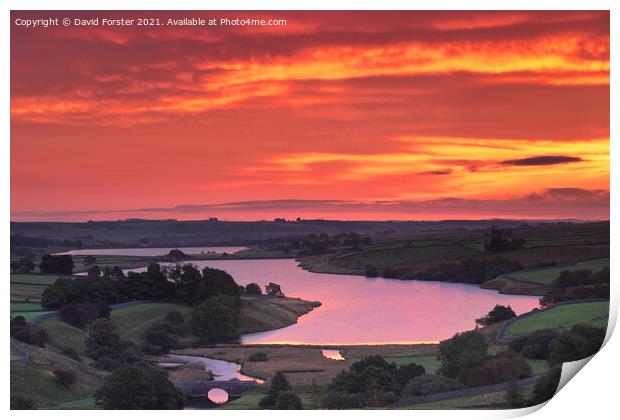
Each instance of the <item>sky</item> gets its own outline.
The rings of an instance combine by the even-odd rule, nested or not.
[[[609,219],[609,13],[595,11],[563,12],[406,12],[12,12],[11,43],[11,220],[110,220],[134,218],[194,220],[212,217],[229,220],[289,218],[438,220],[500,218],[541,219]],[[55,26],[31,28],[16,25],[16,19],[52,18],[159,18],[162,26]],[[167,21],[184,17],[286,19],[282,26],[169,26]]]

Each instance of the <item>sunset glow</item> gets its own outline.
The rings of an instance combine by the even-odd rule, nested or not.
[[[345,219],[548,218],[609,219],[609,12],[401,12],[192,12],[192,16],[287,19],[286,27],[55,27],[31,29],[11,24],[11,220],[82,220],[152,218],[253,220],[274,217]],[[12,19],[57,16],[92,17],[93,12],[12,12]],[[99,17],[135,17],[146,12],[96,12]],[[147,12],[151,17],[186,17],[185,12]]]

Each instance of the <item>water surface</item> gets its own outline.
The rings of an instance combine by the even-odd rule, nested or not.
[[[207,266],[227,270],[241,286],[254,281],[263,287],[270,282],[280,284],[284,293],[288,296],[320,301],[322,306],[299,318],[298,323],[282,329],[243,335],[242,344],[268,344],[277,343],[326,345],[436,342],[451,337],[454,333],[474,329],[476,319],[486,314],[497,304],[510,305],[517,314],[527,312],[538,306],[538,297],[530,296],[504,295],[492,290],[481,289],[476,285],[428,281],[409,281],[381,278],[367,278],[360,276],[311,273],[298,267],[295,260],[242,260],[192,261],[200,268]]]
[[[240,372],[241,367],[239,364],[222,360],[208,358],[206,357],[172,354],[167,354],[165,357],[187,362],[203,365],[206,371],[211,371],[214,381],[227,381],[232,380],[247,381],[251,381],[259,383],[264,383],[264,381],[260,379],[245,375]]]

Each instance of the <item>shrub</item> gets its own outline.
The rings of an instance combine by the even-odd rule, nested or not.
[[[169,311],[164,318],[164,322],[168,323],[169,324],[177,326],[182,324],[186,321],[185,320],[183,316],[179,311],[175,310],[171,311]]]
[[[10,395],[10,410],[35,410],[35,405],[33,400],[16,395]]]
[[[63,369],[55,369],[53,372],[56,378],[57,383],[62,386],[66,388],[70,387],[74,383],[75,383],[77,378],[75,373],[69,370]]]
[[[104,318],[100,318],[95,321],[89,333],[89,335],[86,341],[86,354],[92,358],[97,360],[105,356],[112,359],[118,360],[123,349],[123,345],[121,344],[119,335],[116,332],[115,326],[111,321]]]
[[[532,395],[532,405],[537,405],[546,402],[552,398],[557,390],[561,376],[561,366],[557,366],[550,369],[542,376],[538,379],[534,387]]]
[[[272,379],[269,389],[266,396],[262,398],[259,402],[259,407],[268,409],[273,408],[276,404],[277,398],[279,393],[285,391],[289,391],[291,387],[288,381],[285,376],[282,372],[277,372]]]
[[[488,345],[484,336],[480,333],[476,331],[468,331],[470,332],[457,333],[450,339],[442,341],[439,346],[440,373],[445,376],[451,378],[458,378],[462,381],[468,375],[470,369],[481,364],[487,357]]]
[[[126,410],[135,409],[180,409],[184,407],[186,399],[182,391],[175,387],[173,383],[169,380],[167,372],[145,365],[132,365],[118,368],[106,378],[103,385],[95,394],[96,404],[106,409],[122,409]]]
[[[256,283],[248,283],[245,288],[245,292],[249,294],[254,294],[261,295],[262,293],[261,287]]]
[[[539,330],[522,337],[517,338],[509,343],[509,346],[512,350],[522,354],[525,358],[542,359],[548,359],[551,349],[551,342],[560,335],[556,330]]]
[[[77,361],[81,361],[81,358],[78,352],[74,348],[67,346],[65,346],[61,348],[61,354],[72,359]]]
[[[299,396],[292,391],[283,391],[278,393],[275,404],[273,408],[279,410],[299,410],[303,409],[302,401]]]
[[[104,355],[95,361],[92,366],[96,369],[106,371],[112,371],[116,369],[120,364],[119,360],[106,355]]]
[[[364,403],[363,399],[359,394],[345,393],[333,391],[329,391],[324,398],[322,402],[323,407],[330,409],[355,409],[364,407]]]
[[[501,352],[484,362],[480,365],[472,368],[466,378],[464,383],[468,387],[474,387],[502,383],[524,378],[531,376],[532,372],[531,367],[525,359],[519,355],[513,352]]]
[[[249,361],[254,362],[263,362],[268,360],[268,357],[266,353],[262,352],[258,352],[251,354],[249,357]]]
[[[411,397],[422,396],[462,389],[463,385],[456,380],[442,377],[425,373],[410,380],[406,385],[402,393],[402,397]]]
[[[99,317],[99,308],[94,304],[90,302],[81,302],[83,303],[64,304],[60,310],[59,317],[65,322],[78,328],[82,328],[89,324]]]
[[[500,322],[516,317],[515,313],[510,306],[496,305],[486,316],[476,319],[476,324],[477,324],[483,327],[491,325],[495,323]]]
[[[605,335],[605,330],[587,325],[575,325],[568,331],[563,332],[551,342],[551,349],[548,360],[551,365],[560,365],[565,362],[579,360],[590,356],[594,354],[599,350],[603,343]]]
[[[151,354],[158,354],[170,352],[170,349],[176,346],[178,342],[176,338],[169,332],[169,324],[161,323],[155,323],[146,330],[143,335],[143,339],[145,343],[144,351]]]

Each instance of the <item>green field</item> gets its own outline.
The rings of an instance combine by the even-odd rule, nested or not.
[[[384,357],[386,361],[400,365],[414,363],[424,366],[426,372],[432,374],[436,374],[440,366],[440,363],[435,355],[414,355],[405,354],[401,355],[397,355]]]
[[[46,311],[42,310],[44,311],[36,311],[18,312],[20,311],[15,312],[11,312],[11,317],[21,316],[25,318],[26,321],[31,321],[37,317],[38,316],[49,312],[50,311]]]
[[[258,405],[259,401],[265,396],[268,390],[268,386],[258,386],[253,389],[243,394],[237,399],[219,407],[219,409],[230,410],[255,410],[260,409]],[[304,409],[318,409],[320,404],[320,400],[324,391],[323,387],[318,387],[314,393],[311,386],[293,386],[292,390],[301,398]]]
[[[509,338],[520,336],[542,329],[559,328],[568,328],[576,324],[590,324],[599,327],[606,328],[608,319],[609,309],[609,302],[593,302],[589,303],[582,303],[561,305],[551,309],[539,312],[518,320],[511,324],[506,330],[502,336]]]
[[[570,265],[557,266],[530,270],[525,270],[511,273],[505,277],[519,281],[522,281],[536,283],[544,285],[551,285],[554,280],[559,276],[561,272],[566,270],[571,271],[587,269],[594,272],[599,271],[606,267],[610,267],[610,262],[609,258],[603,258],[594,260],[586,261]]]
[[[499,392],[495,392],[477,395],[477,396],[453,398],[429,403],[419,404],[407,407],[401,407],[399,408],[438,410],[442,410],[466,408],[506,408],[505,391],[501,391]],[[524,396],[529,398],[535,385],[530,385],[522,388]]]
[[[50,285],[54,283],[56,279],[63,276],[55,275],[29,274],[10,274],[10,283],[22,283],[44,285]]]
[[[117,327],[119,333],[122,339],[136,342],[146,330],[151,325],[162,320],[168,312],[175,310],[179,311],[187,319],[192,309],[185,305],[169,303],[148,303],[144,304],[135,305],[112,311],[111,319]]]
[[[33,303],[15,302],[11,302],[10,304],[10,308],[11,312],[38,312],[43,311],[43,309],[40,304],[41,303]]]

